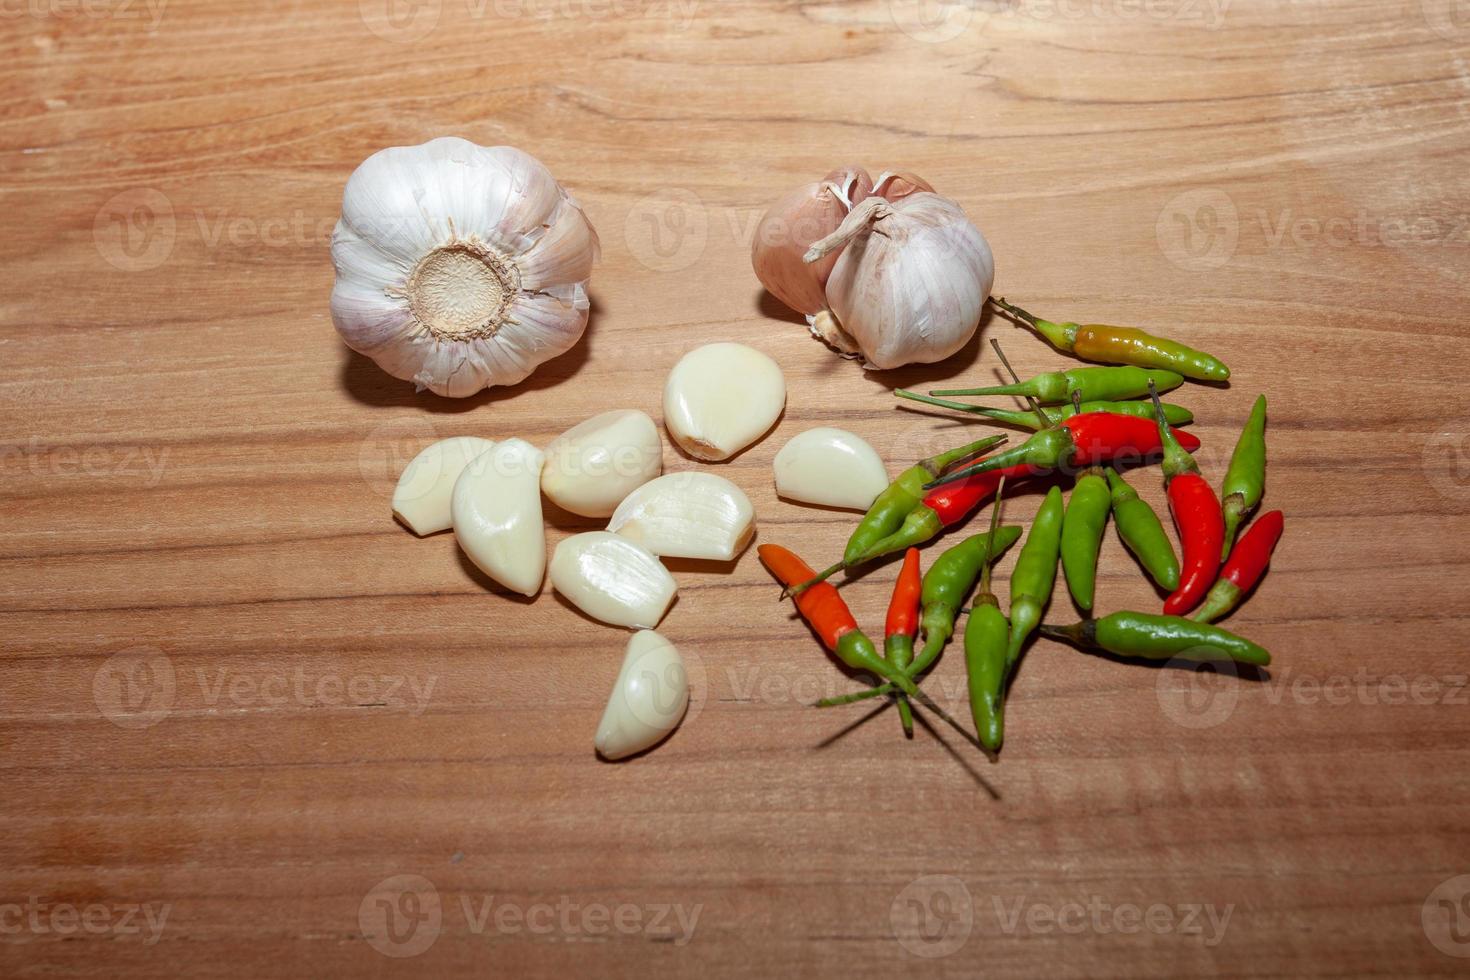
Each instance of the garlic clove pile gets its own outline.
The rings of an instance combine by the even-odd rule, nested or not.
[[[803,262],[803,255],[810,245],[836,230],[852,205],[872,192],[873,182],[865,170],[854,166],[836,169],[821,180],[798,188],[771,206],[758,225],[752,247],[752,264],[762,285],[790,308],[806,314],[816,314],[826,306],[823,289],[837,257],[810,264]]]
[[[594,742],[596,751],[608,760],[618,760],[646,750],[664,740],[682,721],[690,701],[687,672],[677,648],[665,638],[652,630],[643,630],[630,637],[619,673],[596,731]]]
[[[635,489],[659,475],[662,470],[662,446],[656,425],[647,414],[636,410],[612,410],[592,417],[571,428],[547,445],[545,466],[541,475],[541,487],[547,498],[564,509],[583,516],[603,518],[611,515],[622,500]]]
[[[677,590],[676,583],[668,571],[650,551],[631,540],[606,531],[584,532],[567,538],[557,544],[550,566],[550,577],[553,587],[587,615],[613,625],[634,628],[651,628],[657,625],[673,600]]]
[[[754,534],[754,508],[746,494],[726,478],[707,473],[691,471],[665,475],[638,488],[619,505],[609,522],[608,530],[637,543],[659,556],[729,561],[742,552]]]
[[[808,250],[807,258],[813,262],[842,250],[824,291],[831,311],[842,331],[856,341],[869,370],[940,361],[959,351],[974,334],[994,280],[994,261],[988,242],[955,202],[932,193],[916,191],[891,202],[874,195],[854,207],[837,231]]]
[[[853,433],[833,427],[815,427],[800,433],[788,441],[776,455],[773,465],[776,489],[780,496],[797,501],[825,506],[867,511],[875,498],[889,486],[889,478],[881,458],[869,444]]]
[[[437,441],[424,448],[409,464],[400,476],[392,498],[393,515],[416,534],[422,536],[450,529],[452,525],[451,500],[454,484],[470,461],[495,446],[491,440],[471,436],[459,436]]]
[[[470,461],[455,483],[451,500],[453,527],[459,546],[477,567],[505,587],[529,597],[539,592],[546,566],[546,543],[540,496],[540,474],[545,455],[522,439],[514,438],[495,444],[493,448]]]
[[[536,158],[510,146],[483,147],[457,137],[442,137],[417,146],[387,148],[368,157],[349,178],[331,248],[336,275],[331,301],[332,320],[348,346],[369,357],[390,374],[442,395],[462,397],[492,386],[518,383],[544,362],[572,348],[583,335],[589,310],[585,287],[598,252],[597,236],[579,206]]]
[[[767,355],[741,344],[725,342],[700,346],[684,355],[669,374],[664,391],[664,422],[673,440],[690,456],[706,461],[726,460],[758,440],[776,421],[784,408],[786,393],[784,378],[778,364]]]

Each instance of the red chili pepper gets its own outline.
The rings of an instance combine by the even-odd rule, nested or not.
[[[913,645],[919,622],[922,582],[918,548],[908,548],[896,583],[886,618],[884,655],[888,661],[901,670],[906,670],[913,660]],[[904,696],[898,695],[897,704],[902,727],[906,736],[912,737],[913,725],[911,705]]]
[[[1112,462],[1138,461],[1160,453],[1165,447],[1162,433],[1152,420],[1109,412],[1088,412],[1063,419],[1058,426],[1042,429],[1022,444],[927,484],[930,489],[1000,471],[1029,475],[1067,466],[1080,468]],[[1170,431],[1174,443],[1186,452],[1199,448],[1200,440],[1188,432]]]
[[[1218,580],[1214,584],[1204,602],[1191,619],[1203,622],[1213,622],[1234,609],[1240,601],[1263,577],[1284,527],[1284,518],[1281,511],[1273,511],[1260,516],[1234,546]]]
[[[1166,600],[1163,608],[1166,615],[1181,616],[1199,604],[1213,584],[1219,571],[1224,538],[1224,521],[1221,503],[1213,488],[1200,474],[1198,466],[1170,431],[1155,386],[1149,384],[1156,411],[1156,427],[1165,453],[1162,464],[1171,513],[1180,536],[1182,556],[1179,587]]]
[[[1076,448],[1071,462],[1074,466],[1085,467],[1126,458],[1134,453],[1140,459],[1160,453],[1164,449],[1158,428],[1152,419],[1114,413],[1094,412],[1075,415],[1063,420],[1061,424],[1070,432]],[[1192,452],[1201,446],[1200,440],[1192,434],[1181,430],[1172,430],[1174,438],[1184,450]]]
[[[1042,470],[1030,463],[1021,463],[1007,468],[981,473],[954,483],[947,483],[937,487],[928,493],[921,502],[920,509],[927,507],[935,513],[941,527],[950,526],[964,519],[979,505],[994,494],[1002,480],[1020,478],[1033,475]]]
[[[1224,538],[1223,510],[1213,488],[1198,472],[1177,474],[1169,478],[1166,487],[1171,513],[1181,536],[1181,575],[1179,588],[1166,599],[1163,610],[1166,615],[1179,616],[1187,612],[1200,602],[1215,580],[1219,567]]]

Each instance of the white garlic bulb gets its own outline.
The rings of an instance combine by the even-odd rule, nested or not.
[[[765,288],[796,311],[806,314],[811,333],[845,356],[862,357],[870,370],[943,360],[960,349],[973,336],[994,280],[994,262],[988,243],[955,202],[935,194],[926,180],[905,172],[883,172],[874,182],[859,168],[844,168],[781,199],[763,216],[752,251],[753,267]],[[842,222],[798,255],[795,245],[807,239],[810,229],[829,226],[843,209]]]
[[[331,301],[332,320],[349,347],[369,357],[390,374],[441,395],[463,397],[492,386],[518,383],[544,362],[569,350],[582,336],[589,313],[585,287],[598,252],[597,236],[577,203],[534,157],[509,146],[483,147],[457,137],[442,137],[417,146],[388,148],[371,155],[348,179],[331,249],[336,275]]]
[[[856,205],[836,232],[807,251],[806,258],[815,262],[839,248],[843,250],[826,285],[826,298],[842,332],[854,340],[871,370],[944,360],[962,348],[973,336],[994,280],[994,261],[988,242],[955,202],[936,194],[916,190],[891,202],[874,195]]]
[[[752,263],[758,278],[770,292],[793,309],[805,314],[816,314],[825,308],[824,286],[836,261],[836,255],[815,263],[805,263],[802,257],[811,244],[827,236],[837,229],[855,201],[865,198],[873,191],[873,181],[862,167],[851,166],[834,170],[821,180],[798,188],[769,208],[757,228],[752,245]]]

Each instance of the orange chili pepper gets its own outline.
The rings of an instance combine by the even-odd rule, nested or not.
[[[922,580],[919,563],[919,553],[917,548],[909,548],[906,553],[888,610],[885,628],[886,640],[901,636],[912,639],[917,632]]]
[[[831,583],[819,582],[795,595],[796,607],[828,648],[845,664],[853,669],[866,671],[890,681],[904,693],[913,696],[920,694],[916,684],[901,671],[881,659],[871,640],[859,629],[845,601]],[[783,585],[791,586],[813,579],[814,573],[807,563],[786,548],[771,544],[762,544],[757,550],[761,560]]]
[[[857,624],[847,605],[834,586],[822,581],[795,595],[796,604],[804,619],[812,626],[828,649],[836,651],[838,642],[843,635],[857,629]],[[762,543],[757,549],[760,559],[784,586],[805,583],[816,574],[801,558],[782,546]]]

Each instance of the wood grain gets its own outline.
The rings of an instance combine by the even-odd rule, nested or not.
[[[1470,759],[1464,628],[1470,506],[1470,354],[1464,317],[1470,250],[1470,20],[1453,1],[977,0],[969,5],[546,0],[351,4],[28,0],[4,10],[0,153],[6,287],[0,294],[0,636],[0,972],[10,976],[705,975],[1171,976],[1462,973],[1470,944]],[[853,686],[781,605],[752,552],[730,568],[678,567],[681,596],[662,628],[691,661],[697,698],[686,725],[658,751],[620,766],[597,761],[590,740],[626,641],[547,593],[527,604],[488,587],[444,536],[418,541],[389,519],[388,489],[410,455],[429,439],[464,433],[542,441],[613,403],[657,413],[664,373],[692,345],[735,338],[780,359],[791,396],[775,433],[720,469],[755,500],[763,539],[821,559],[838,553],[853,518],[776,499],[769,464],[783,441],[810,424],[837,423],[865,435],[894,466],[959,437],[954,421],[893,406],[891,386],[994,376],[978,341],[945,365],[870,375],[831,355],[758,288],[746,257],[755,219],[780,192],[847,160],[920,172],[979,221],[997,252],[999,291],[1045,313],[1149,326],[1225,355],[1236,371],[1229,389],[1189,388],[1206,471],[1218,476],[1255,393],[1271,396],[1269,501],[1289,518],[1269,579],[1231,625],[1275,651],[1269,676],[1228,678],[1126,666],[1037,642],[1016,682],[1003,761],[991,766],[945,729],[903,742],[893,712],[815,712],[805,702]],[[416,394],[340,344],[327,315],[329,236],[346,176],[369,152],[449,133],[533,151],[580,197],[604,241],[587,341],[516,388],[453,403]],[[1110,531],[1098,587],[1107,609],[1157,601]],[[1062,358],[1002,322],[986,320],[1024,374],[1064,366]],[[862,620],[880,622],[892,567],[844,587]],[[929,681],[937,697],[963,711],[963,664],[953,648]],[[1007,512],[1026,524],[1038,498],[1026,493]],[[1156,506],[1162,493],[1147,471],[1135,482]],[[552,542],[593,522],[557,520]],[[668,448],[670,471],[696,465]]]

